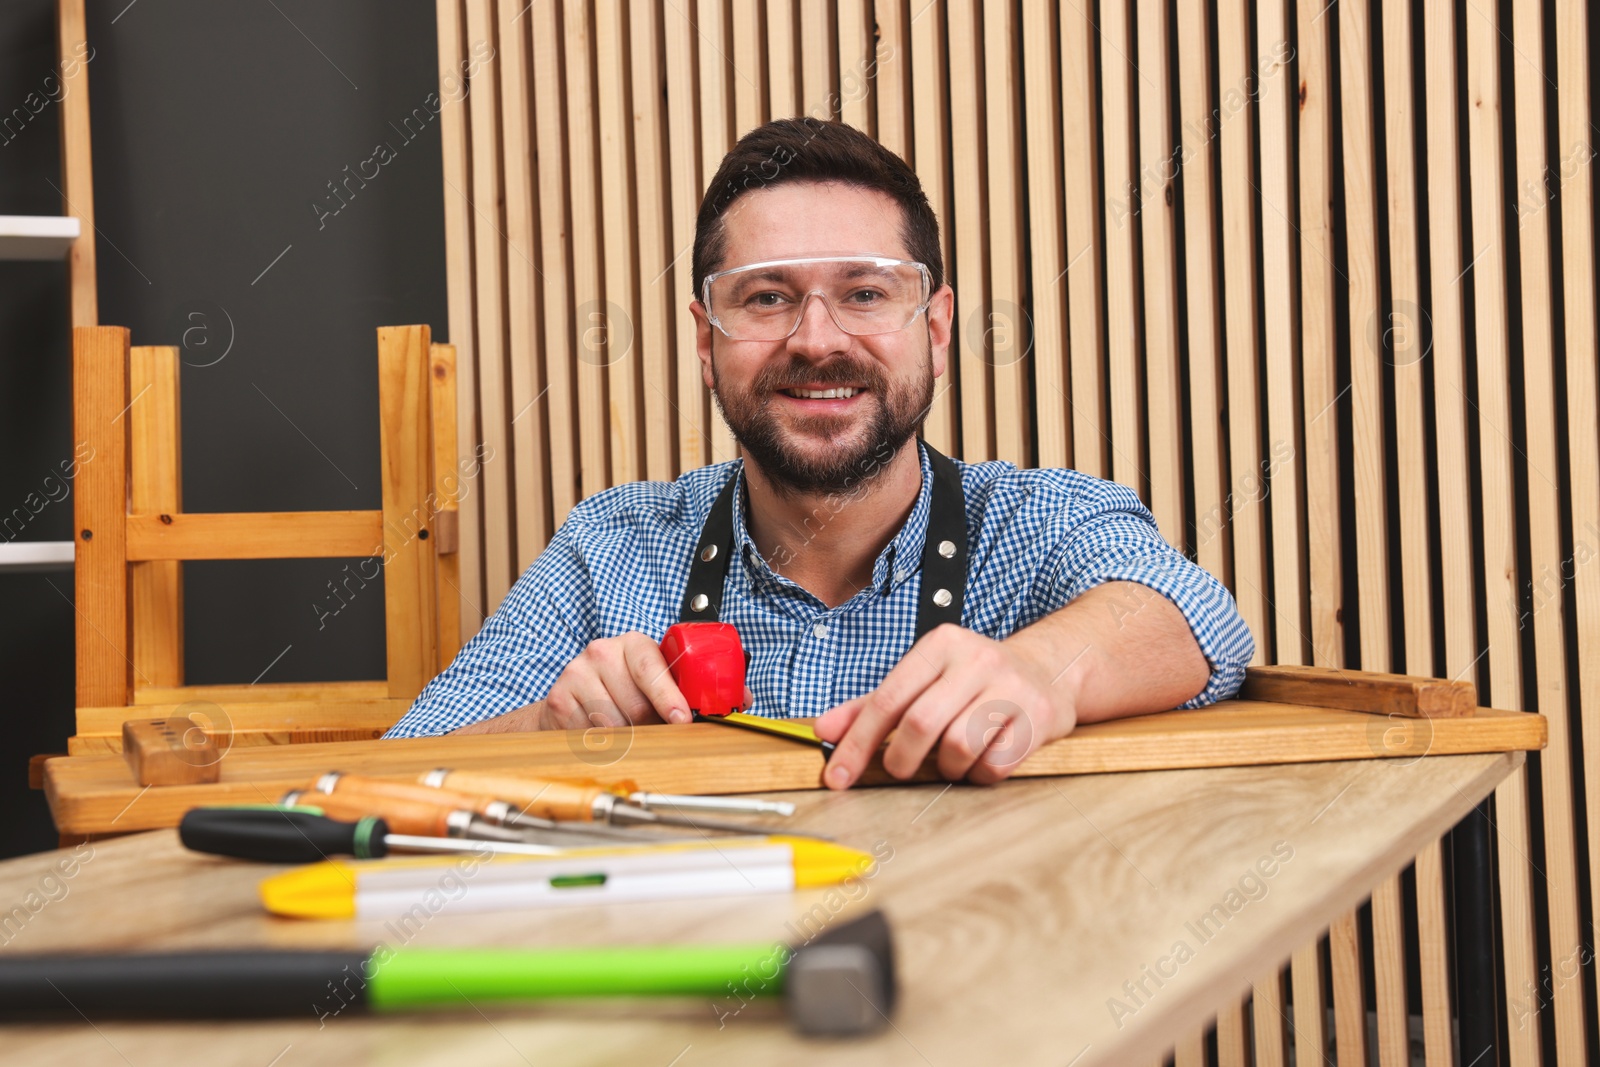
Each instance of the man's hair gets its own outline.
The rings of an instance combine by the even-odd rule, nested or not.
[[[703,279],[718,269],[726,252],[725,217],[731,207],[748,191],[794,182],[837,182],[886,194],[901,206],[901,238],[911,258],[928,266],[934,290],[944,283],[938,221],[914,171],[898,156],[856,128],[840,123],[802,117],[772,121],[747,133],[724,158],[703,199],[698,213],[692,267],[694,294],[698,299]]]

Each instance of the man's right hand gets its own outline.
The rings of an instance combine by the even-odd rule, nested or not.
[[[667,722],[685,723],[691,720],[688,704],[673,679],[658,642],[646,634],[635,631],[593,641],[563,671],[543,701],[455,730],[456,734],[494,733],[554,729],[583,729]]]

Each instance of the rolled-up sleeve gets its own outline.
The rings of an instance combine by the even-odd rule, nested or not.
[[[438,735],[530,704],[546,696],[565,667],[596,637],[597,617],[593,583],[583,556],[584,526],[579,518],[569,517],[534,564],[524,573],[477,635],[465,644],[452,663],[423,689],[406,715],[385,734],[386,739]]]
[[[1034,591],[1053,612],[1091,589],[1109,581],[1130,581],[1151,588],[1171,601],[1181,611],[1210,667],[1210,678],[1201,692],[1181,707],[1198,707],[1235,695],[1243,681],[1245,669],[1254,654],[1254,638],[1238,611],[1233,597],[1220,581],[1169,545],[1161,536],[1154,519],[1132,490],[1120,484],[1080,477],[1063,507],[1056,508],[1049,529],[1050,556],[1039,572],[1042,587]]]

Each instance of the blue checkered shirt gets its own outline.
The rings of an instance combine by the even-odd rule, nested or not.
[[[565,667],[593,640],[639,630],[657,640],[676,622],[693,552],[709,510],[729,476],[742,477],[741,460],[691,470],[673,482],[636,482],[608,489],[580,503],[482,629],[426,688],[386,737],[432,736],[533,703],[546,695]],[[1001,640],[1102,583],[1116,579],[1140,583],[1161,592],[1183,612],[1212,670],[1207,684],[1185,707],[1204,705],[1235,694],[1254,651],[1253,638],[1221,583],[1164,542],[1150,513],[1129,488],[1066,469],[1020,469],[1007,462],[957,463],[962,477],[970,545],[962,626]],[[931,464],[922,451],[922,489],[904,526],[874,562],[871,584],[833,609],[767,565],[748,532],[742,506],[734,508],[734,554],[729,564],[720,619],[736,626],[752,659],[749,677],[756,715],[812,717],[875,688],[913,643],[932,482]]]

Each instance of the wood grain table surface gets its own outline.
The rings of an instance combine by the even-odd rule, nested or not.
[[[860,1041],[803,1039],[790,1031],[777,1004],[704,999],[549,1002],[529,1008],[463,1007],[429,1016],[333,1017],[242,1023],[135,1023],[88,1019],[78,1024],[6,1027],[0,1059],[9,1064],[205,1064],[271,1067],[360,1064],[634,1064],[651,1067],[733,1064],[1122,1065],[1154,1062],[1175,1040],[1204,1025],[1216,1005],[1239,994],[1461,818],[1525,757],[1508,753],[1106,774],[1010,781],[993,788],[933,784],[780,794],[800,806],[793,824],[880,853],[879,867],[854,885],[777,895],[490,914],[451,914],[448,903],[413,931],[374,921],[312,922],[268,917],[259,906],[255,885],[278,868],[186,853],[168,829],[0,862],[0,939],[6,952],[221,947],[524,946],[801,940],[809,932],[877,907],[886,911],[896,936],[902,995],[890,1028]]]

